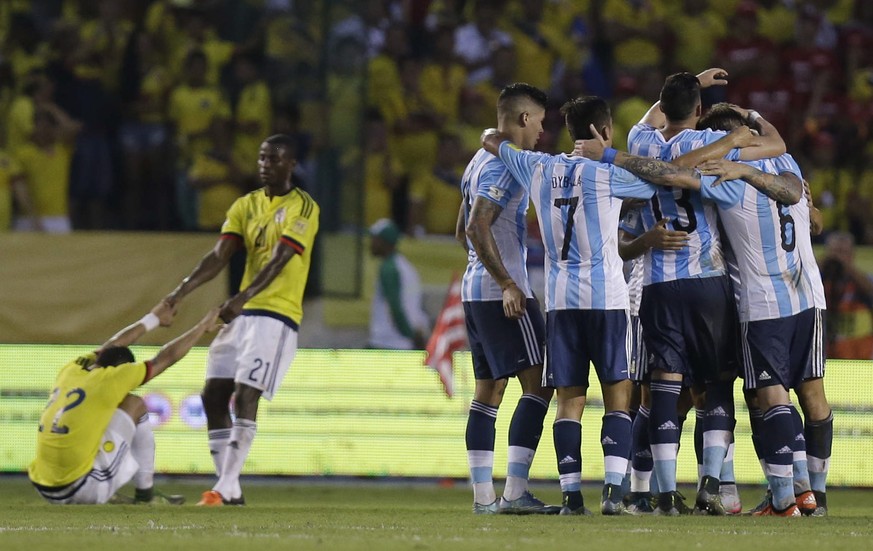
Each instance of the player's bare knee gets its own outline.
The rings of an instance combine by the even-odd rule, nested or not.
[[[475,382],[474,397],[475,400],[493,407],[497,407],[501,404],[508,381],[507,379],[480,379]]]
[[[604,384],[602,389],[603,393],[604,407],[605,412],[622,411],[626,413],[629,411],[631,394],[633,383],[629,380],[624,380],[606,384]]]
[[[550,400],[554,392],[553,389],[542,386],[542,372],[543,368],[540,364],[536,366],[532,366],[518,373],[517,377],[522,388],[523,394],[532,394],[547,400]]]
[[[234,382],[230,379],[207,379],[201,394],[201,398],[206,415],[225,414],[229,412],[229,402],[234,391]]]
[[[796,391],[801,409],[807,422],[812,422],[821,421],[827,418],[831,413],[831,409],[825,395],[823,380],[820,378],[808,380],[803,382]]]
[[[132,394],[128,394],[119,405],[118,408],[125,412],[132,418],[135,424],[145,415],[148,413],[147,407],[144,401],[141,397]]]

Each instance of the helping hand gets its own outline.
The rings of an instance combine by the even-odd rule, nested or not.
[[[151,313],[157,316],[160,322],[160,326],[164,327],[168,327],[171,325],[176,314],[176,306],[171,304],[165,299],[164,299],[149,311]]]

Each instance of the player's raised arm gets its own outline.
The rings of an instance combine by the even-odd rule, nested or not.
[[[99,350],[101,350],[111,347],[123,347],[128,346],[136,341],[148,332],[160,325],[165,327],[170,326],[175,315],[175,308],[165,301],[161,301],[147,314],[143,318],[119,331],[102,345]]]
[[[759,134],[759,138],[758,143],[745,148],[740,151],[739,160],[759,160],[773,157],[777,157],[787,152],[786,144],[774,125],[764,119],[760,114],[753,110],[748,110],[735,106],[731,106],[737,111],[746,118],[749,126]]]
[[[693,168],[706,161],[714,159],[722,159],[734,149],[743,149],[749,147],[757,146],[761,144],[761,138],[752,132],[748,126],[740,126],[716,141],[707,145],[690,151],[682,155],[671,161],[672,164],[687,168]]]
[[[718,159],[708,161],[702,164],[697,168],[705,175],[719,177],[712,185],[716,186],[727,180],[741,180],[751,185],[775,201],[788,205],[792,205],[798,203],[803,195],[803,185],[801,179],[791,172],[785,171],[775,175],[763,172],[754,167],[747,164]]]
[[[700,189],[701,180],[699,171],[695,169],[684,168],[676,165],[655,159],[644,158],[610,148],[605,140],[592,123],[590,129],[594,138],[586,140],[577,141],[577,150],[581,151],[583,156],[589,159],[617,166],[630,172],[639,178],[650,182],[654,184],[696,190]]]
[[[214,307],[193,327],[180,336],[163,346],[155,357],[148,362],[149,368],[147,380],[152,379],[183,358],[204,334],[215,330],[221,325],[218,319],[219,307]]]

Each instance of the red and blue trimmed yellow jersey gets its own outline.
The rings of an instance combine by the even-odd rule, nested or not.
[[[222,230],[222,238],[241,239],[247,251],[246,265],[241,285],[242,290],[247,288],[272,257],[275,247],[280,244],[291,247],[296,253],[288,262],[277,277],[265,288],[245,304],[244,311],[265,311],[286,318],[295,325],[299,325],[303,315],[302,302],[311,259],[311,250],[318,227],[320,209],[310,195],[299,188],[295,188],[284,196],[268,197],[264,187],[237,199],[228,211]]]
[[[96,354],[90,353],[79,357],[62,368],[57,376],[47,404],[41,415],[37,436],[36,457],[28,467],[28,475],[34,483],[48,487],[63,487],[79,479],[91,470],[103,436],[115,410],[130,391],[142,384],[150,371],[147,362],[134,362],[111,367],[95,366]]]

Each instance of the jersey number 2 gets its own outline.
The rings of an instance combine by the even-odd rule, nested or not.
[[[86,394],[84,390],[80,388],[74,388],[65,395],[65,398],[74,398],[55,414],[50,431],[56,434],[65,434],[69,433],[69,427],[60,424],[60,418],[66,412],[78,406],[84,401]],[[54,388],[45,409],[48,409],[58,398],[60,390],[59,388]],[[44,429],[43,425],[39,425],[38,429],[41,433]]]
[[[569,206],[564,235],[563,244],[561,254],[561,260],[567,260],[574,226],[574,217],[577,206],[578,205],[579,197],[571,197],[569,198],[556,198],[554,201],[554,207],[559,208],[566,206]]]

